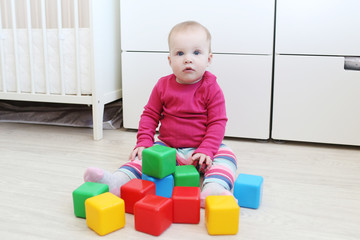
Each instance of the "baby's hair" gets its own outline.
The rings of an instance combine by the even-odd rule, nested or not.
[[[209,42],[209,52],[211,52],[211,35],[208,29],[201,24],[195,21],[187,21],[176,24],[173,28],[172,28],[168,36],[168,44],[170,49],[170,39],[173,33],[177,32],[184,31],[191,28],[200,28],[204,30],[206,34],[208,42]]]

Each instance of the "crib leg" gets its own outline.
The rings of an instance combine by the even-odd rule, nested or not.
[[[93,104],[92,108],[93,120],[93,136],[94,140],[101,140],[103,137],[103,122],[104,108],[104,104],[99,100],[98,100]]]

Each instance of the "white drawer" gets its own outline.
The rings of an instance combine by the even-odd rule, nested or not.
[[[172,72],[167,59],[168,54],[163,53],[122,52],[122,78],[123,100],[123,124],[125,128],[137,129],[140,117],[147,102],[154,86],[158,79],[172,73]]]
[[[270,128],[271,91],[272,71],[272,56],[231,55],[214,55],[214,61],[209,70],[217,76],[219,85],[220,85],[225,95],[228,120],[225,136],[260,139],[269,139],[270,135]]]
[[[272,56],[260,56],[222,55],[214,54],[214,61],[209,70],[218,77],[218,81],[224,92],[226,100],[227,113],[229,120],[227,125],[226,136],[242,137],[260,139],[268,139],[270,134],[269,126],[270,116],[271,80],[272,60]],[[171,73],[171,69],[168,64],[167,59],[167,54],[163,53],[124,52],[122,57],[123,100],[124,128],[138,128],[138,124],[141,114],[153,87],[159,78]]]
[[[274,13],[274,0],[252,0],[254,1],[240,0],[236,1],[230,0],[199,0],[195,1],[191,0],[174,1],[164,0],[121,0],[121,21],[122,49],[129,51],[168,51],[167,39],[170,29],[177,23],[188,20],[194,20],[199,22],[206,26],[212,34],[213,40],[212,44],[213,52],[224,53],[243,53],[266,54],[272,54],[273,47]]]
[[[272,138],[277,139],[340,144],[353,145],[360,145],[360,96],[359,92],[360,88],[360,71],[356,71],[344,70],[344,57],[295,56],[277,56],[275,59],[276,64],[275,69],[274,86]]]
[[[360,0],[334,0],[330,1],[326,0],[277,0],[277,7],[276,30],[276,53],[323,55],[360,56]]]

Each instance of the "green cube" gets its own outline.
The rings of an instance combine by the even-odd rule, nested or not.
[[[195,187],[199,187],[200,177],[199,173],[195,167],[196,166],[190,165],[185,165],[183,166],[176,166],[176,168],[174,176],[174,185],[176,186]]]
[[[147,175],[153,177],[161,179],[175,172],[176,162],[176,149],[160,145],[154,145],[154,146],[144,149],[142,153],[142,172]]]
[[[85,200],[91,197],[93,197],[109,191],[109,188],[107,184],[98,183],[90,182],[85,182],[79,187],[75,190],[73,192],[73,198],[74,212],[76,217],[85,218],[86,218],[85,207]]]

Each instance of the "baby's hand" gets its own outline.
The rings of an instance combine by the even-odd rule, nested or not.
[[[201,153],[197,153],[192,156],[193,163],[197,161],[199,166],[199,171],[204,171],[211,167],[212,163],[212,159],[208,156],[205,154]]]
[[[129,157],[129,160],[133,161],[134,159],[135,161],[135,157],[138,156],[138,159],[141,160],[142,160],[142,151],[146,148],[144,147],[137,147],[139,148],[135,148],[132,152]]]

